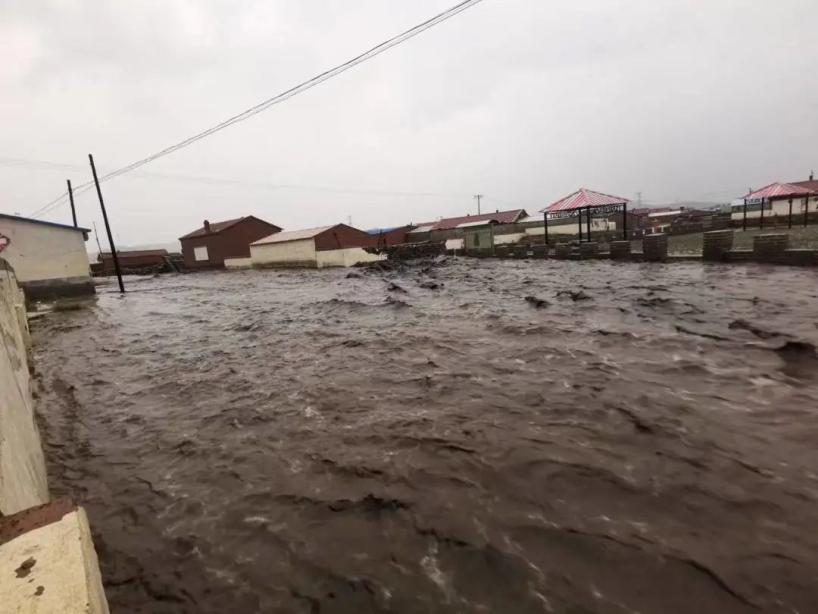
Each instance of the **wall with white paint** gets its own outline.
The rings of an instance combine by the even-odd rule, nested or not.
[[[0,234],[8,238],[8,243],[0,253],[0,257],[5,259],[13,266],[19,282],[25,282],[79,278],[90,281],[90,271],[83,233],[74,229],[45,225],[19,218],[0,217]]]
[[[314,238],[250,246],[252,266],[294,266],[317,267],[317,259]]]
[[[356,247],[334,250],[323,250],[317,252],[317,264],[318,268],[333,267],[347,267],[357,265],[355,264],[386,260],[386,255],[371,254],[367,252],[362,248]]]

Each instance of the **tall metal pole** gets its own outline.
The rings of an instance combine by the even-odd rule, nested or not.
[[[627,228],[627,203],[623,203],[623,221],[622,225],[623,229],[623,240],[627,240],[628,239]]]
[[[761,230],[763,229],[764,219],[764,198],[762,197],[761,201],[760,220],[759,229]]]
[[[545,245],[547,246],[549,242],[548,229],[548,223],[547,212],[544,212],[544,231]]]
[[[72,215],[73,221],[74,228],[78,227],[75,206],[71,181],[67,179],[67,187],[69,196]]]
[[[582,237],[583,233],[582,228],[582,209],[578,207],[577,211],[578,219],[578,232],[579,242],[582,242]]]
[[[110,247],[120,290],[120,293],[124,293],[125,291],[117,254],[109,223],[99,182],[92,154],[88,155],[99,200],[102,212],[103,218]]]
[[[481,200],[484,195],[482,194],[477,194],[474,197],[477,201],[478,216],[479,215],[481,214]]]
[[[587,239],[590,243],[591,239],[591,208],[589,205],[586,210],[586,219]]]

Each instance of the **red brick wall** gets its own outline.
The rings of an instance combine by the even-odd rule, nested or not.
[[[250,257],[250,243],[251,243],[282,230],[276,226],[253,217],[244,220],[217,234],[181,240],[185,266],[189,268],[209,268],[224,267],[224,259]],[[194,257],[194,247],[207,246],[209,261],[196,261]]]
[[[344,224],[340,224],[316,236],[315,238],[316,250],[321,251],[353,247],[366,247],[375,246],[378,238]]]

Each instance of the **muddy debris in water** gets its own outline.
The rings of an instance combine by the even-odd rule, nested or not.
[[[745,330],[751,333],[761,339],[770,339],[782,336],[782,334],[777,332],[765,330],[743,319],[733,320],[729,325],[728,328],[734,330]]]
[[[591,300],[591,296],[583,290],[559,290],[556,294],[557,297],[567,297],[574,301],[580,301]]]
[[[539,309],[548,307],[551,303],[547,300],[530,295],[524,297],[524,300],[533,307]]]

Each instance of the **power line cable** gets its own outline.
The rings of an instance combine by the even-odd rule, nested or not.
[[[358,65],[392,48],[445,21],[481,2],[483,0],[465,0],[419,24],[322,73],[256,105],[245,110],[207,129],[142,159],[101,176],[98,181],[103,182],[134,170],[157,159],[173,153],[234,124],[245,120],[273,106],[301,93]],[[40,216],[56,206],[67,196],[66,192],[33,212],[30,217]],[[74,188],[75,195],[90,188],[94,183],[89,181]]]

